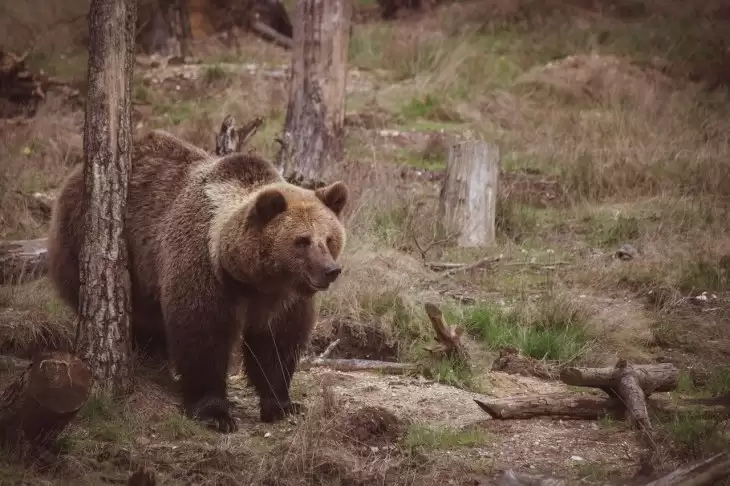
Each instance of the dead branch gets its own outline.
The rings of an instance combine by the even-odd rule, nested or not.
[[[507,470],[496,478],[495,486],[565,486],[568,484],[565,480],[556,478],[555,477],[518,472],[511,470]]]
[[[325,349],[318,357],[320,359],[324,359],[329,357],[340,342],[340,339],[336,339],[328,345]]]
[[[291,50],[293,46],[293,40],[284,36],[269,26],[258,20],[251,23],[251,30],[264,40],[271,41],[284,48]]]
[[[660,364],[637,365],[631,365],[641,388],[647,397],[654,392],[667,392],[676,389],[679,378],[679,371],[672,363],[658,363]],[[621,367],[607,368],[581,368],[569,367],[561,370],[560,375],[561,381],[568,385],[590,387],[602,389],[608,389],[617,387],[623,372]]]
[[[616,391],[621,398],[629,414],[630,423],[636,427],[646,431],[650,431],[652,427],[650,422],[646,404],[646,398],[638,379],[634,369],[623,362],[622,370]]]
[[[446,277],[450,277],[455,275],[459,273],[463,273],[496,263],[502,260],[502,256],[501,254],[498,256],[494,256],[486,257],[470,264],[466,265],[462,267],[454,268],[445,271],[439,274],[439,278]]]
[[[558,374],[557,367],[541,360],[538,360],[529,356],[523,356],[516,347],[509,346],[501,349],[499,355],[492,364],[491,370],[504,372],[510,374],[525,376],[532,376],[548,380],[554,379]]]
[[[221,156],[237,152],[241,152],[243,148],[260,127],[263,123],[263,118],[256,116],[239,130],[236,126],[235,120],[232,115],[228,114],[224,119],[216,139],[215,155]]]
[[[15,284],[19,284],[38,279],[47,273],[47,253],[46,244],[47,240],[44,238],[33,240],[23,240],[0,242],[0,285]]]
[[[714,485],[721,479],[730,477],[730,452],[726,451],[691,465],[681,467],[670,473],[660,478],[645,484],[645,486],[697,486]]]
[[[42,449],[54,442],[60,433],[75,416],[88,399],[92,381],[91,373],[87,365],[78,358],[68,353],[52,351],[40,353],[34,357],[31,364],[6,388],[0,398],[0,440],[19,454]]]
[[[30,50],[19,56],[0,48],[0,118],[12,118],[18,116],[33,116],[39,106],[46,98],[47,91],[53,87],[60,87],[63,94],[69,97],[74,97],[80,94],[78,90],[71,88],[67,84],[57,80],[51,79],[41,74],[30,71],[25,62]]]
[[[450,358],[456,358],[465,363],[469,361],[468,354],[461,342],[461,337],[465,330],[463,326],[450,327],[446,323],[442,312],[438,306],[428,301],[425,305],[425,309],[433,327],[435,334],[435,344],[424,347],[430,352],[436,354],[443,354]]]
[[[597,420],[603,417],[608,417],[620,420],[626,418],[626,408],[619,397],[609,397],[592,394],[583,394],[575,392],[557,392],[555,393],[497,398],[483,398],[475,401],[480,408],[495,419],[527,419],[543,417],[551,417],[582,420]],[[690,407],[664,399],[651,398],[646,401],[646,406],[649,413],[654,416],[663,419],[669,419],[679,413],[691,413],[704,417],[730,417],[730,411],[720,406],[694,406]]]
[[[365,371],[373,371],[399,375],[408,373],[416,370],[416,365],[409,363],[390,362],[374,360],[352,359],[333,359],[314,357],[316,358],[306,358],[300,361],[299,366],[300,370],[305,370],[315,367],[326,367],[338,371],[352,372]]]
[[[546,416],[576,419],[596,420],[604,416],[614,416],[622,410],[615,399],[602,397],[594,395],[583,395],[571,392],[560,392],[551,394],[522,396],[493,399],[474,400],[481,409],[486,412],[494,419],[527,419]]]

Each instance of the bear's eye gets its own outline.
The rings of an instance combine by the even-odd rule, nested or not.
[[[300,248],[304,248],[308,247],[311,243],[311,241],[310,237],[306,236],[301,236],[295,239],[295,245]]]

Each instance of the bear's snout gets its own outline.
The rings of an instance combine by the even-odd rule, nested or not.
[[[330,265],[325,268],[324,273],[325,277],[329,283],[333,282],[338,278],[342,271],[341,266],[335,263]]]

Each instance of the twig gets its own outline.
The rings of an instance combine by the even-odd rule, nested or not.
[[[449,270],[445,271],[438,276],[440,277],[447,277],[452,276],[458,273],[465,272],[472,270],[491,264],[501,261],[502,257],[501,254],[498,256],[492,256],[481,259],[473,263],[466,265],[462,267],[453,268]]]
[[[416,370],[416,366],[410,363],[390,362],[374,360],[352,359],[330,359],[317,357],[317,358],[304,359],[300,361],[299,366],[300,370],[306,370],[315,367],[326,367],[334,370],[347,372],[358,371],[374,371],[392,374],[404,374]]]
[[[337,345],[339,344],[340,340],[341,339],[336,339],[336,340],[329,344],[325,349],[318,357],[320,359],[325,359],[329,357],[332,353]]]
[[[252,30],[265,40],[273,42],[287,49],[292,49],[293,45],[293,40],[282,35],[267,25],[257,20],[252,23],[251,26]]]

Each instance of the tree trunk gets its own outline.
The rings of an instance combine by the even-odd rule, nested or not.
[[[495,225],[499,167],[499,148],[480,141],[469,141],[450,146],[445,177],[440,194],[439,215],[441,223],[441,238],[453,238],[458,247],[483,247],[491,245],[495,239]]]
[[[46,239],[38,239],[34,240],[24,240],[0,242],[0,285],[17,285],[37,279],[46,274],[47,270],[47,260]]]
[[[283,175],[291,180],[326,180],[326,170],[344,158],[344,122],[349,31],[351,12],[351,0],[303,0],[297,2],[293,39],[293,55],[288,106],[281,150],[278,160]]]
[[[132,144],[130,103],[134,56],[134,37],[136,17],[136,2],[132,0],[92,0],[89,15],[89,52],[88,85],[84,138],[85,167],[85,231],[80,257],[79,342],[84,358],[88,359],[95,381],[94,386],[104,392],[116,394],[131,392],[132,376],[131,343],[129,325],[130,303],[126,245],[124,237],[124,222]]]
[[[188,0],[177,0],[177,9],[180,27],[180,53],[183,59],[187,57],[191,56],[191,46],[190,46],[192,39],[189,10]]]
[[[92,381],[90,370],[79,358],[63,352],[46,352],[38,354],[29,366],[8,386],[0,397],[0,438],[4,444],[11,447],[18,453],[29,452],[53,443],[60,433],[68,424],[87,401]]]

